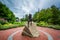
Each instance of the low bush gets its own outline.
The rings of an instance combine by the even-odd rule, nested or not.
[[[49,25],[46,27],[55,29],[60,30],[60,25]]]
[[[55,29],[60,30],[60,25],[57,25],[49,24],[46,22],[42,21],[38,23],[37,22],[37,26],[44,27],[52,28]]]
[[[7,24],[3,24],[5,25],[0,24],[0,30],[3,30],[12,28],[21,27],[25,25],[25,22],[16,22],[13,24],[9,23]]]
[[[38,23],[37,22],[37,26],[47,26],[49,24],[47,22],[41,21]]]

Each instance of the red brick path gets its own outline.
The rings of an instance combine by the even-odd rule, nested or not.
[[[37,38],[32,38],[25,36],[23,36],[21,35],[22,31],[13,36],[13,40],[48,40],[47,36],[43,33],[41,32],[40,31],[40,36]],[[48,33],[52,36],[54,40],[60,40],[60,30],[56,30],[48,28],[39,27],[36,29],[41,30]],[[0,40],[7,40],[8,36],[12,34],[14,32],[18,30],[23,30],[23,27],[19,27],[21,28],[15,28],[7,30],[4,30],[0,31]]]

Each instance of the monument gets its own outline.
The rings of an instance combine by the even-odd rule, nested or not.
[[[28,19],[28,21],[25,26],[23,30],[22,35],[32,37],[39,37],[39,35],[40,35],[38,30],[37,30],[36,26],[32,21],[32,16],[33,15],[29,14]]]
[[[28,19],[28,28],[30,24],[32,27],[32,16],[33,15],[29,14]]]

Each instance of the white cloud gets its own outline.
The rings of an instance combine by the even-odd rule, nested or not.
[[[41,9],[40,10],[42,9],[44,5],[46,0],[40,0],[40,2],[38,6],[40,7],[37,7]]]
[[[23,16],[23,14],[18,13],[14,13],[16,17],[22,18]]]
[[[34,12],[36,12],[38,10],[38,8],[41,10],[42,8],[47,8],[50,7],[52,4],[55,4],[58,5],[60,3],[60,0],[57,1],[57,0],[0,0],[1,1],[5,4],[6,4],[7,7],[9,7],[9,9],[11,9],[17,17],[20,17],[20,18],[26,14],[32,13],[31,14],[34,14]],[[57,3],[57,4],[56,3]]]
[[[34,9],[33,1],[31,0],[27,0],[23,1],[24,5],[22,5],[22,10],[27,14],[29,14],[30,13],[32,9]]]
[[[22,6],[22,10],[25,12],[29,13],[30,9],[28,7],[24,6]]]

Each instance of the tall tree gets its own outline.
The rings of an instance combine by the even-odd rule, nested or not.
[[[15,20],[15,16],[11,10],[7,7],[5,6],[7,5],[5,5],[0,2],[0,18],[4,18],[5,19],[9,22],[14,22]]]
[[[53,5],[49,8],[40,10],[40,11],[35,13],[33,17],[34,21],[41,22],[39,21],[44,21],[49,23],[52,24],[60,24],[60,12],[59,8],[58,8],[54,5]]]

